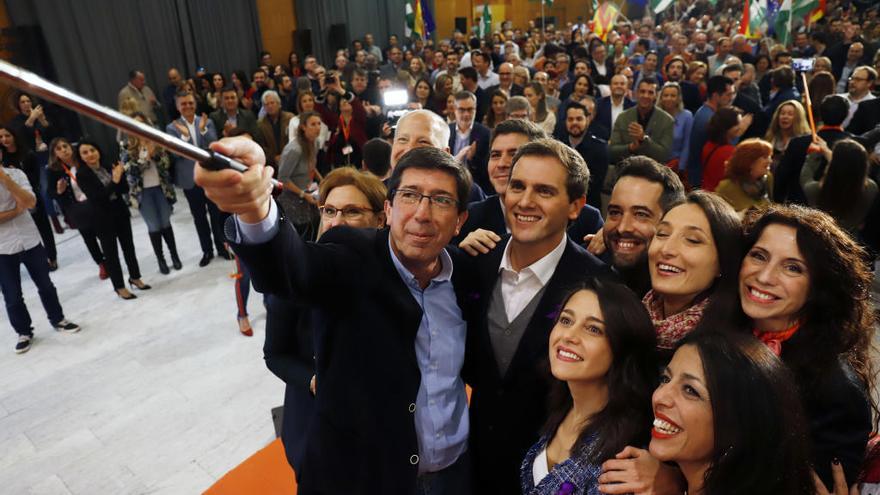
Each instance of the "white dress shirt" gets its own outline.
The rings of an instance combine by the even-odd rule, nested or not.
[[[29,211],[25,210],[15,217],[0,224],[0,255],[10,255],[19,253],[36,247],[41,241],[38,231]],[[25,173],[18,169],[4,167],[3,171],[21,188],[33,193]],[[0,213],[16,209],[16,202],[11,193],[6,187],[0,185]]]
[[[517,272],[511,266],[509,253],[512,240],[508,242],[503,254],[499,270],[502,284],[501,289],[508,321],[512,321],[516,318],[535,296],[550,280],[564,252],[567,240],[567,235],[563,235],[561,242],[549,253],[537,261]]]

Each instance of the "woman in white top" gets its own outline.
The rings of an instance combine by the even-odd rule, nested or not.
[[[297,93],[296,114],[290,121],[288,128],[289,142],[297,140],[297,135],[300,124],[300,115],[306,112],[315,112],[315,99],[314,94],[310,91],[301,91]],[[322,121],[320,134],[317,139],[316,146],[318,150],[322,150],[331,136],[329,129]]]
[[[547,108],[547,104],[543,86],[537,82],[531,82],[525,86],[523,94],[528,101],[532,108],[532,121],[544,130],[548,135],[552,135],[556,125],[556,117],[554,113]]]
[[[612,459],[628,444],[646,445],[649,439],[652,417],[650,398],[657,382],[658,368],[655,352],[656,343],[655,332],[647,312],[635,294],[622,283],[608,279],[593,278],[588,280],[565,300],[549,340],[550,371],[555,379],[551,389],[550,416],[541,439],[528,451],[521,468],[521,486],[523,495],[599,494],[599,478],[604,460]]]

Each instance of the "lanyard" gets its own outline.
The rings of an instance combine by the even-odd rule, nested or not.
[[[346,124],[344,117],[340,115],[340,118],[339,122],[346,142],[349,142],[350,132],[350,122]]]

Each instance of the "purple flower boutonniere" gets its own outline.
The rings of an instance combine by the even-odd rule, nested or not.
[[[554,308],[554,310],[549,313],[545,316],[549,319],[555,321],[558,317],[561,312],[562,306],[563,305],[559,304]]]
[[[576,487],[573,483],[569,482],[564,482],[560,487],[559,492],[558,490],[557,495],[570,495],[574,493]]]

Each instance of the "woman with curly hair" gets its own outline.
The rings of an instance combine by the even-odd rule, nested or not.
[[[736,211],[740,212],[752,208],[770,205],[773,183],[773,175],[770,169],[772,158],[773,147],[769,142],[759,139],[749,139],[739,143],[735,148],[733,154],[728,160],[725,167],[725,179],[721,180],[715,192],[733,206]]]
[[[746,321],[728,320],[741,328],[748,328],[788,365],[794,374],[809,425],[813,468],[827,487],[832,485],[832,462],[841,463],[849,486],[855,481],[863,461],[868,437],[874,426],[872,411],[876,414],[877,408],[869,392],[874,390],[875,378],[870,352],[875,320],[870,294],[872,276],[862,259],[865,251],[825,212],[796,205],[774,205],[746,220],[746,255],[741,264],[738,280],[741,309]]]

